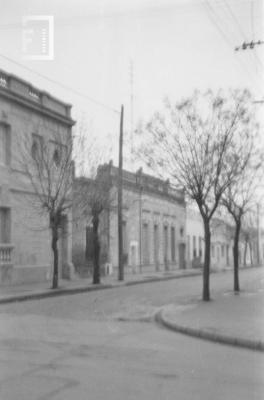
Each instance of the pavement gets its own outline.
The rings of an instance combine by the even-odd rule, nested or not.
[[[57,296],[68,295],[92,291],[99,290],[108,289],[125,286],[129,286],[146,283],[163,281],[194,276],[201,275],[201,269],[185,269],[182,270],[141,273],[132,274],[130,273],[126,275],[124,281],[118,281],[117,275],[103,276],[101,278],[101,283],[96,285],[92,284],[92,278],[78,278],[77,276],[72,280],[60,280],[58,289],[51,289],[51,283],[47,281],[39,283],[26,284],[7,286],[0,286],[0,305],[15,302],[31,300]]]
[[[249,287],[236,294],[228,290],[222,294],[218,294],[209,302],[204,302],[200,300],[195,300],[191,303],[183,304],[171,304],[164,307],[157,313],[155,317],[157,322],[174,331],[203,339],[230,345],[246,348],[252,350],[264,351],[264,278],[264,273],[255,287]]]
[[[231,291],[216,293],[210,302],[202,302],[199,297],[186,298],[184,303],[177,302],[163,306],[156,312],[154,318],[158,323],[171,330],[207,340],[245,348],[252,350],[264,351],[264,268],[257,267],[253,269],[259,271],[259,278],[253,283],[248,281],[248,285],[243,285],[243,289],[239,294],[235,294]],[[59,289],[52,290],[49,283],[1,287],[0,292],[0,304],[45,298],[55,296],[67,295],[99,290],[149,283],[196,276],[201,274],[201,270],[183,270],[137,274],[127,274],[125,281],[119,282],[116,276],[103,276],[101,285],[93,285],[91,279],[76,279],[72,281],[61,281]]]

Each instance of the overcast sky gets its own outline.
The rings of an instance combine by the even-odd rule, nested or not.
[[[259,46],[254,50],[235,52],[234,48],[245,41],[264,39],[262,0],[108,0],[103,1],[79,0],[1,0],[0,27],[0,54],[5,56],[62,84],[67,85],[114,109],[119,109],[122,102],[125,106],[125,121],[126,131],[130,130],[131,60],[133,64],[134,122],[135,127],[139,118],[146,118],[154,111],[159,108],[165,95],[173,99],[177,99],[189,94],[195,89],[242,87],[247,87],[252,90],[256,99],[264,98],[263,81],[264,55],[264,46]],[[118,136],[119,118],[117,113],[89,101],[46,80],[0,56],[1,66],[6,71],[14,73],[56,96],[74,105],[73,112],[75,119],[85,112],[91,134],[110,135],[114,144]],[[54,15],[55,32],[54,37],[54,61],[27,61],[23,59],[22,48],[22,17],[29,15]]]

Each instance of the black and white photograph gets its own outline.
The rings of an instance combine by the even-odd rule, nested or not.
[[[0,0],[0,400],[264,400],[264,4],[262,0]]]

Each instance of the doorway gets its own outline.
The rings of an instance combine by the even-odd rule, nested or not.
[[[185,245],[184,243],[180,243],[179,246],[179,268],[181,269],[185,269],[186,265],[185,260]]]

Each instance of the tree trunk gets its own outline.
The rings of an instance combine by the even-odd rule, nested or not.
[[[239,292],[240,288],[239,287],[239,239],[241,223],[240,220],[238,221],[236,221],[236,225],[234,241],[234,250],[233,254],[234,258],[234,290],[235,292]]]
[[[253,266],[253,255],[252,244],[250,241],[249,245],[250,253],[250,258],[251,266]]]
[[[205,255],[204,259],[203,276],[203,301],[209,301],[210,299],[210,284],[209,280],[210,278],[210,255],[211,239],[210,226],[210,222],[208,219],[204,218],[203,220],[204,224],[205,245]]]
[[[93,217],[92,221],[93,225],[93,275],[93,284],[99,284],[100,282],[100,244],[98,232],[99,222],[99,217],[96,213]]]
[[[57,245],[58,239],[58,225],[57,227],[56,225],[52,227],[52,247],[54,260],[53,265],[53,276],[52,289],[57,289],[58,287],[58,249]]]

